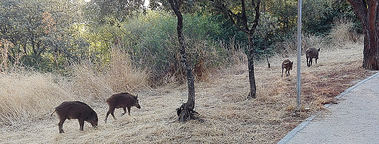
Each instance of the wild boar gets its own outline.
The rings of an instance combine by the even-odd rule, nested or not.
[[[105,122],[105,123],[107,122],[107,118],[110,113],[116,121],[116,119],[114,115],[114,110],[117,108],[123,108],[124,112],[125,113],[122,113],[123,116],[126,112],[126,108],[128,109],[128,113],[130,116],[130,110],[132,106],[136,106],[139,110],[141,108],[139,104],[138,97],[138,95],[136,96],[133,95],[126,92],[127,93],[121,93],[112,95],[111,97],[106,100],[107,103],[109,107],[109,109],[106,115]]]
[[[283,70],[286,69],[285,74],[286,72],[286,76],[289,76],[290,74],[290,70],[292,70],[293,65],[293,61],[292,63],[289,59],[287,59],[283,61],[282,64],[282,78],[283,76]]]
[[[315,58],[315,61],[317,65],[317,60],[319,55],[320,47],[319,49],[313,48],[309,48],[311,49],[306,50],[306,55],[307,65],[309,68],[312,64],[312,59]]]
[[[92,126],[95,127],[98,125],[98,119],[97,114],[91,107],[84,103],[79,101],[66,101],[64,102],[55,108],[55,110],[51,115],[55,112],[56,112],[60,120],[58,124],[59,128],[59,133],[64,133],[63,128],[63,124],[66,119],[78,119],[80,127],[80,130],[83,131],[84,123],[84,121],[90,122]]]

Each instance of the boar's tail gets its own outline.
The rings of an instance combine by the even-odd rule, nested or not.
[[[52,112],[50,116],[52,116],[56,111],[55,109],[54,112]]]

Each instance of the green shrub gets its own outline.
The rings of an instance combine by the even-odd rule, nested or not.
[[[180,57],[176,29],[176,17],[167,13],[163,12],[150,11],[145,15],[141,15],[126,22],[122,23],[122,29],[126,31],[122,37],[122,47],[130,54],[131,58],[136,65],[140,67],[147,68],[151,71],[152,80],[157,81],[162,80],[167,76],[179,76],[183,70],[181,70]],[[220,35],[221,28],[217,22],[212,21],[211,17],[206,15],[186,14],[188,15],[184,15],[184,25],[183,32],[185,36],[186,45],[189,61],[194,66],[200,62],[200,60],[205,60],[204,67],[210,68],[218,66],[228,59],[227,55],[228,51],[215,40],[211,37],[215,35]]]

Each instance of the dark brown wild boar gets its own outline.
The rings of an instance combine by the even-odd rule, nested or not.
[[[138,95],[136,96],[134,96],[128,93],[118,93],[120,94],[115,94],[113,95],[109,98],[106,101],[109,106],[109,109],[106,115],[105,122],[107,121],[107,118],[110,113],[116,121],[116,119],[114,115],[114,110],[117,108],[123,108],[124,112],[125,113],[122,113],[123,116],[126,112],[126,108],[128,109],[128,113],[130,116],[130,109],[132,106],[136,106],[139,110],[141,108],[138,101]]]
[[[311,49],[306,50],[306,53],[307,65],[309,68],[312,64],[312,59],[315,58],[315,62],[317,65],[317,60],[319,55],[320,47],[319,49],[313,48],[309,48]]]
[[[66,119],[78,119],[80,127],[80,130],[83,131],[84,123],[84,121],[90,122],[92,126],[95,127],[98,125],[98,118],[96,113],[91,107],[84,103],[79,101],[68,101],[64,102],[55,108],[55,110],[51,115],[55,112],[56,112],[60,120],[58,124],[59,128],[59,133],[64,133],[63,128],[63,124]]]
[[[282,64],[282,78],[283,76],[283,70],[286,69],[285,74],[286,72],[286,76],[289,76],[290,74],[290,70],[292,70],[293,65],[293,61],[292,63],[289,59],[287,59],[283,61]]]

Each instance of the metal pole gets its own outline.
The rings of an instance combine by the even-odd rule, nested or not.
[[[301,70],[300,72],[301,62],[301,30],[302,20],[301,22],[302,8],[302,0],[298,0],[298,9],[297,30],[297,63],[297,100],[297,108],[299,111],[301,103],[300,99],[301,91]]]

